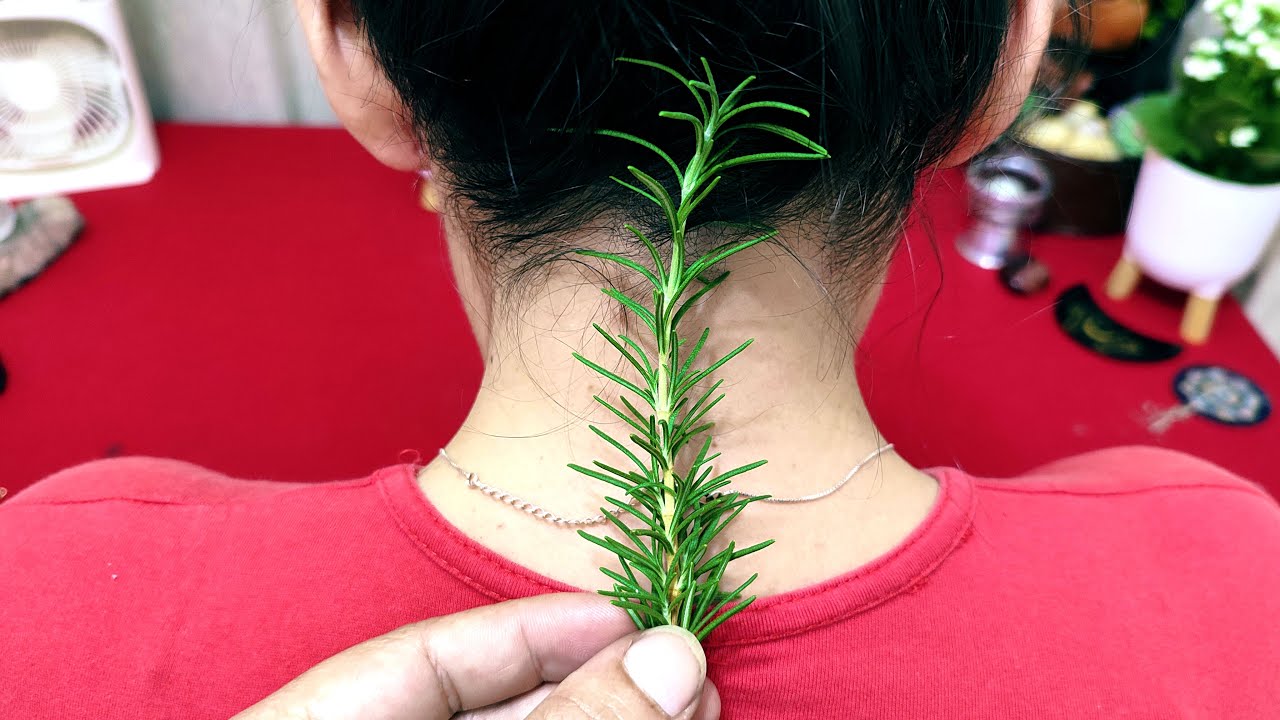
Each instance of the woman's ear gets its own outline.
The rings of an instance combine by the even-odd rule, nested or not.
[[[970,121],[960,142],[941,163],[944,168],[964,163],[989,145],[1013,124],[1032,88],[1051,34],[1055,16],[1061,8],[1068,7],[1066,0],[1016,0],[1012,5],[1013,13],[1004,49],[987,95]]]
[[[421,169],[423,154],[407,110],[385,75],[356,24],[347,0],[295,0],[300,20],[326,96],[341,123],[378,160],[395,169],[409,171]]]

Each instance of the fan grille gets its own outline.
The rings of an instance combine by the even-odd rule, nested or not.
[[[85,164],[109,155],[124,145],[129,130],[130,110],[122,72],[116,55],[103,39],[79,25],[61,21],[0,21],[0,171],[46,170]]]

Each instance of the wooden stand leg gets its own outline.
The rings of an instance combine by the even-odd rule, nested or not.
[[[1107,281],[1105,291],[1108,297],[1114,300],[1122,300],[1131,295],[1141,278],[1141,272],[1137,263],[1123,255],[1117,263]]]
[[[1214,321],[1219,299],[1202,297],[1193,293],[1188,297],[1181,325],[1180,334],[1183,340],[1196,345],[1204,344],[1208,337]]]

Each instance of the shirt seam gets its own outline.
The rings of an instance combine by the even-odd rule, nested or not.
[[[512,595],[498,591],[486,586],[432,548],[406,521],[398,509],[396,504],[388,494],[388,489],[383,483],[379,483],[379,492],[384,504],[396,525],[408,539],[434,562],[465,585],[493,600],[500,601],[514,599]],[[493,565],[494,561],[466,544],[474,541],[429,514],[425,514],[424,518],[436,529],[450,535],[450,541],[459,549],[476,561]],[[563,592],[562,588],[552,586],[531,573],[519,571],[515,569],[498,567],[504,574],[519,577],[551,592]]]
[[[710,646],[727,647],[759,644],[797,636],[848,620],[856,616],[897,599],[939,569],[971,536],[976,510],[976,495],[971,495],[963,520],[949,545],[927,566],[904,581],[891,591],[848,608],[846,612],[782,631],[756,637],[710,643]],[[864,568],[854,573],[829,581],[830,585],[823,589],[823,593],[831,592],[863,577],[870,568]],[[920,535],[899,549],[898,553],[906,552],[912,547],[926,538],[930,529],[942,519],[940,515],[931,519],[929,526],[922,526]],[[813,594],[805,594],[769,605],[770,609],[785,607],[793,603],[812,598]]]
[[[355,490],[367,488],[375,479],[371,477],[356,481],[337,481],[343,483],[355,483],[334,487],[328,483],[317,483],[294,487],[251,498],[235,498],[221,501],[205,500],[188,501],[171,499],[156,499],[127,496],[109,496],[79,499],[44,499],[22,500],[22,495],[16,495],[13,500],[7,503],[0,503],[0,507],[48,507],[85,505],[108,502],[122,502],[145,505],[189,507],[216,507],[245,505],[265,497],[277,498],[291,495],[295,493],[322,490]]]
[[[709,641],[708,647],[723,647],[759,644],[804,634],[845,620],[896,599],[933,573],[970,537],[976,510],[976,498],[971,484],[966,508],[957,509],[965,515],[950,543],[927,567],[903,580],[892,591],[863,602],[842,612],[797,627],[737,640]],[[396,524],[415,545],[434,562],[465,585],[494,600],[507,600],[513,597],[488,587],[437,552],[407,524],[391,498],[385,484],[379,484],[380,494]],[[551,585],[535,574],[520,567],[503,567],[469,544],[475,541],[433,516],[427,514],[425,518],[434,528],[447,534],[454,546],[476,562],[487,564],[508,577],[521,579],[550,592],[564,592],[563,588]],[[944,520],[945,513],[939,511],[918,529],[918,534],[894,553],[898,555],[906,553],[930,536],[931,531]],[[824,582],[825,587],[816,593],[823,594],[835,592],[851,583],[861,580],[875,568],[868,566],[848,574]],[[815,593],[801,591],[793,597],[768,602],[767,610],[783,609],[795,603],[815,600]]]
[[[1076,490],[1078,489],[1016,487],[990,481],[975,481],[975,485],[985,489],[1004,493],[1038,495],[1064,495],[1078,497],[1102,497],[1145,494],[1166,491],[1174,492],[1185,490],[1217,490],[1242,493],[1270,501],[1273,497],[1262,489],[1251,485],[1243,486],[1221,483],[1197,483],[1178,485],[1161,485],[1138,488],[1118,489]]]

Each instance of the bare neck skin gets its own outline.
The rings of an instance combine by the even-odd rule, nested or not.
[[[530,286],[512,295],[493,290],[489,276],[468,258],[462,229],[446,222],[455,274],[486,363],[483,385],[462,428],[446,447],[454,460],[486,482],[569,519],[597,515],[609,486],[566,469],[567,462],[589,465],[594,460],[626,462],[587,429],[591,423],[625,440],[619,421],[595,403],[594,395],[615,399],[619,389],[573,359],[574,351],[619,372],[620,358],[592,329],[592,322],[645,343],[644,336],[599,289],[611,281],[590,266],[562,262],[521,283]],[[861,458],[890,439],[880,436],[866,410],[854,375],[851,341],[862,328],[877,294],[873,292],[857,307],[844,309],[827,297],[801,263],[777,248],[756,248],[730,260],[731,277],[681,323],[691,337],[707,326],[713,331],[702,358],[716,359],[750,337],[755,344],[719,371],[727,397],[713,412],[713,451],[723,453],[716,467],[723,470],[764,458],[768,464],[734,480],[739,489],[782,497],[808,495],[834,486]],[[775,546],[733,564],[726,583],[760,572],[753,593],[772,594],[809,585],[854,569],[891,549],[918,525],[936,500],[936,482],[890,452],[865,467],[839,493],[819,501],[793,505],[754,505],[724,533],[741,545],[773,537]],[[604,579],[596,569],[611,560],[568,529],[548,524],[467,488],[454,469],[436,460],[419,473],[419,485],[437,508],[466,534],[504,556],[549,577],[582,588],[600,587]],[[616,286],[626,290],[631,278],[615,277]],[[581,247],[599,245],[584,235]],[[588,528],[601,535],[607,526]]]

